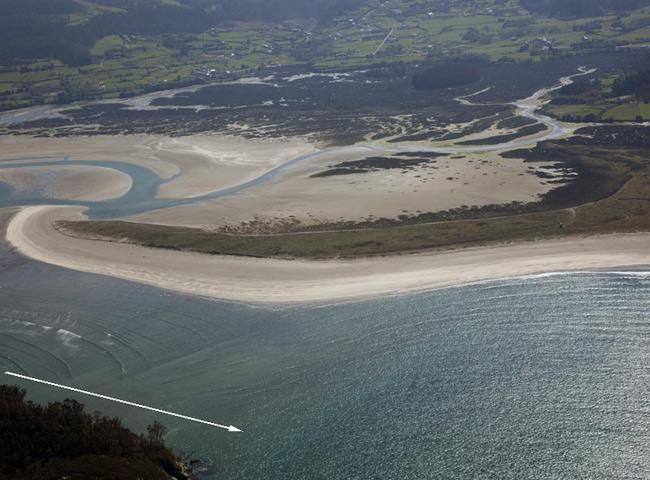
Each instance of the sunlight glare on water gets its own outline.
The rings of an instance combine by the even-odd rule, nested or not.
[[[203,461],[203,479],[344,479],[391,478],[414,479],[537,478],[641,479],[650,477],[650,388],[650,317],[650,276],[631,273],[592,273],[506,280],[400,297],[320,307],[306,306],[269,310],[175,294],[114,279],[77,273],[25,260],[0,271],[0,362],[4,369],[244,429],[244,434],[237,434],[88,397],[79,399],[90,408],[121,417],[136,431],[157,419],[171,428],[166,442],[175,448]],[[63,400],[68,394],[21,380],[34,401]]]

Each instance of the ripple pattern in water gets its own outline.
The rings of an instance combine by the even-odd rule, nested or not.
[[[140,430],[157,418],[170,427],[168,444],[206,461],[205,479],[527,479],[588,478],[595,479],[650,478],[650,277],[642,274],[576,274],[501,281],[402,297],[329,306],[269,310],[179,295],[114,279],[82,274],[32,262],[19,262],[0,273],[0,360],[1,368],[241,428],[245,433],[236,434],[91,398],[79,398],[90,408],[123,417],[129,426]],[[23,382],[35,401],[62,400],[66,392]]]

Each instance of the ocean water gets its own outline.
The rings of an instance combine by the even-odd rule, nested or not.
[[[392,298],[323,306],[302,306],[271,309],[181,295],[106,277],[84,274],[22,259],[6,251],[0,251],[0,367],[11,371],[243,429],[243,433],[236,433],[74,393],[90,409],[121,417],[129,427],[141,431],[156,419],[168,426],[167,443],[188,456],[202,458],[201,478],[214,479],[648,479],[650,472],[650,276],[637,272],[575,274],[504,280]],[[66,399],[72,393],[6,376],[2,381],[28,388],[29,398],[42,402]]]

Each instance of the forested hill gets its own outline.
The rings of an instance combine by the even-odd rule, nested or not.
[[[534,13],[540,13],[551,16],[576,17],[574,18],[597,16],[612,13],[619,13],[637,9],[650,5],[650,0],[521,0],[521,5],[528,10]]]
[[[233,21],[251,21],[280,22],[286,20],[307,18],[323,22],[362,4],[366,0],[180,0],[176,3],[159,0],[94,0],[86,2],[78,2],[74,0],[0,0],[0,64],[10,64],[20,59],[39,58],[55,58],[67,64],[81,65],[90,63],[90,48],[100,39],[108,35],[193,34]]]
[[[45,104],[58,104],[135,96],[146,93],[263,74],[285,67],[313,71],[345,71],[400,63],[428,65],[462,58],[480,58],[502,63],[535,62],[564,57],[617,51],[646,51],[650,0],[252,0],[0,0],[0,111]]]
[[[111,34],[191,33],[202,31],[214,25],[217,19],[215,13],[206,13],[194,8],[180,8],[174,6],[142,2],[127,10],[113,9],[88,11],[87,7],[80,8],[80,4],[67,0],[0,0],[0,63],[8,64],[24,58],[54,58],[68,64],[78,65],[90,63],[90,48],[102,37]],[[74,23],[75,17],[79,17],[79,23]],[[25,3],[24,8],[19,5]]]
[[[25,391],[14,386],[0,385],[0,480],[59,480],[63,478],[70,480],[109,480],[133,478],[141,478],[151,480],[188,480],[187,476],[183,473],[173,453],[165,447],[162,437],[167,429],[157,422],[148,428],[148,435],[137,435],[124,427],[119,419],[85,413],[83,405],[74,400],[67,400],[42,406],[25,400]]]
[[[372,9],[379,3],[374,0],[83,0],[0,0],[0,64],[9,65],[20,60],[53,58],[70,65],[85,65],[91,62],[90,50],[99,39],[111,35],[196,34],[233,21],[277,23],[288,21],[308,21],[322,24],[362,6]],[[650,0],[520,0],[520,6],[532,12],[552,16],[585,17],[640,8],[650,4]],[[447,0],[436,7],[444,10],[464,8],[475,3],[468,0]]]
[[[222,19],[239,20],[248,20],[246,19],[281,21],[293,18],[313,18],[324,20],[340,14],[352,8],[356,8],[368,0],[232,0],[177,0],[177,2],[163,2],[161,3],[169,5],[176,3],[180,6],[201,11],[218,11]],[[154,7],[160,5],[162,0],[90,0],[96,3],[107,6],[128,9],[147,4]]]
[[[216,10],[222,20],[239,20],[270,21],[279,22],[292,19],[306,19],[311,18],[321,22],[327,21],[365,3],[369,3],[367,0],[237,0],[180,0],[184,5]]]

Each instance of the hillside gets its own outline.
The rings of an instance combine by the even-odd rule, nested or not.
[[[650,11],[647,0],[570,2],[517,0],[452,0],[440,3],[424,3],[407,0],[331,0],[323,1],[281,0],[221,0],[91,0],[0,0],[0,110],[32,105],[129,96],[169,88],[255,75],[260,70],[295,64],[306,71],[320,70],[333,71],[364,68],[371,65],[439,60],[469,54],[500,62],[527,62],[594,52],[640,48],[650,42]]]
[[[25,400],[26,391],[13,386],[0,385],[0,479],[23,480],[57,480],[63,478],[70,480],[111,480],[127,478],[145,478],[149,480],[188,480],[174,454],[164,446],[162,438],[166,429],[156,422],[148,428],[148,435],[138,435],[125,428],[119,419],[102,416],[97,412],[93,415],[84,412],[84,406],[76,401],[71,399],[42,406]]]

